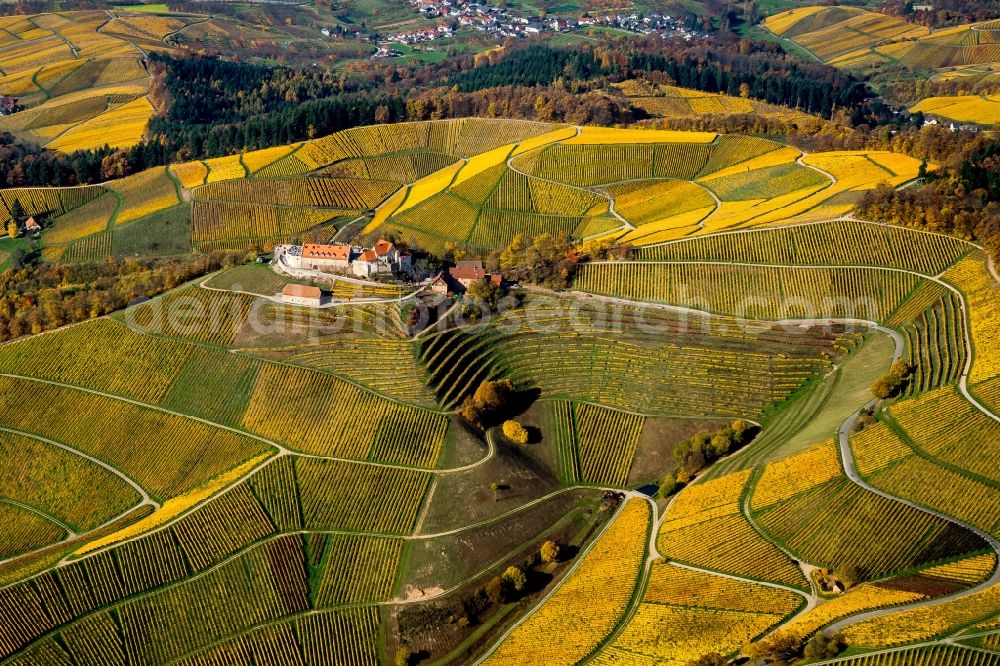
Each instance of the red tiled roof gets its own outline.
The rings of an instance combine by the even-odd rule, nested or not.
[[[281,292],[283,296],[303,298],[307,298],[320,299],[322,295],[322,291],[318,287],[298,284],[286,284]]]
[[[40,226],[33,216],[31,216],[26,220],[25,224],[26,228],[40,228]]]
[[[351,246],[343,244],[304,244],[301,256],[304,258],[317,258],[347,260],[350,258]]]
[[[369,262],[375,262],[377,259],[376,251],[372,250],[367,250],[358,257],[358,261]]]
[[[383,256],[389,253],[394,249],[394,245],[390,242],[385,240],[379,239],[375,244],[373,249],[377,256]]]
[[[456,279],[480,279],[485,278],[486,274],[481,261],[459,261],[456,267],[449,268],[449,275]]]

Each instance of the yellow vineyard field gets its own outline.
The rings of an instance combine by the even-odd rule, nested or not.
[[[592,652],[617,624],[632,598],[645,552],[650,514],[649,504],[645,500],[631,499],[569,577],[540,607],[515,629],[483,663],[489,666],[516,664],[532,665],[542,663],[554,666],[575,664]]]

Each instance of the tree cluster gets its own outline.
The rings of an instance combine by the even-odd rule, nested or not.
[[[714,432],[703,431],[675,445],[672,452],[675,470],[661,481],[661,494],[669,494],[680,483],[686,483],[700,471],[721,457],[745,445],[756,435],[757,427],[743,420],[736,420],[726,427]]]
[[[932,3],[913,2],[915,0],[887,0],[880,9],[883,13],[903,18],[908,21],[933,27],[939,27],[991,20],[1000,16],[1000,0],[936,0]],[[933,4],[933,9],[929,11],[917,11],[913,8],[915,4]]]
[[[905,388],[911,376],[913,369],[905,359],[897,359],[892,365],[890,371],[876,380],[871,387],[871,392],[876,399],[883,400],[896,396]]]
[[[949,171],[920,187],[897,190],[887,187],[881,187],[866,194],[856,210],[860,218],[953,235],[966,239],[979,241],[995,258],[1000,256],[1000,202],[992,201],[985,190],[969,191],[953,171]]]
[[[478,321],[485,316],[499,311],[503,300],[507,295],[507,291],[501,284],[497,284],[487,280],[481,280],[472,283],[465,291],[462,306],[462,314],[465,321],[470,322]]]
[[[625,99],[607,94],[601,90],[575,84],[567,85],[561,80],[549,85],[532,87],[503,86],[461,93],[457,88],[434,88],[415,95],[407,103],[406,113],[409,120],[426,120],[475,116],[480,117],[499,117],[574,124],[609,125],[630,123],[639,117]]]
[[[192,279],[223,267],[235,265],[239,259],[236,255],[223,253],[175,259],[139,260],[133,258],[69,265],[25,262],[21,255],[11,258],[14,266],[0,275],[0,340],[7,340],[102,316],[123,308],[138,299],[149,298],[174,288]]]
[[[512,565],[507,567],[501,575],[492,578],[486,583],[485,592],[492,603],[497,604],[505,603],[514,600],[524,591],[527,584],[527,577],[523,569],[518,566]]]
[[[705,654],[698,658],[688,662],[688,666],[728,666],[729,662],[727,657],[715,652]]]
[[[835,657],[846,648],[846,644],[841,635],[827,636],[821,632],[814,635],[812,639],[807,642],[801,637],[794,633],[785,631],[748,646],[743,652],[751,661],[760,662],[781,666],[795,663],[804,657],[811,662]]]
[[[543,285],[548,287],[561,288],[570,285],[580,259],[580,255],[566,236],[544,233],[534,237],[517,234],[499,256],[499,265],[506,277],[517,281]]]
[[[788,55],[776,44],[719,37],[688,42],[665,42],[658,38],[627,38],[596,47],[557,48],[542,44],[509,49],[497,60],[453,74],[447,81],[463,93],[506,86],[533,87],[549,85],[565,77],[577,82],[599,79],[616,80],[660,72],[676,85],[704,91],[739,96],[742,88],[752,98],[830,117],[837,108],[847,108],[858,118],[870,116],[889,118],[892,110],[872,103],[876,97],[864,82],[831,66],[805,62]]]
[[[178,160],[219,156],[305,140],[361,125],[406,119],[405,99],[389,88],[382,92],[325,69],[297,69],[232,62],[210,57],[177,58],[153,53],[151,60],[170,105],[165,116],[152,118],[149,129],[150,142],[160,144]]]
[[[460,414],[467,422],[476,427],[484,429],[490,427],[500,421],[517,394],[515,388],[510,379],[484,380],[473,394],[465,398],[460,409]]]
[[[817,661],[834,658],[847,647],[842,635],[838,634],[827,636],[823,632],[819,632],[804,646],[803,655],[808,661]]]

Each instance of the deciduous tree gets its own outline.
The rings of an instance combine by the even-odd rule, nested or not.
[[[560,547],[555,541],[547,540],[541,546],[539,554],[542,562],[549,563],[556,561],[560,552]]]
[[[528,443],[529,436],[528,432],[521,423],[512,419],[504,422],[502,429],[505,437],[514,443],[522,446]]]
[[[523,591],[527,583],[527,578],[524,572],[520,567],[511,565],[502,574],[501,579],[508,590],[512,590],[515,592],[519,592]]]

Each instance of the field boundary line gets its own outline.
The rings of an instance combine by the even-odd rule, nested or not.
[[[137,491],[143,501],[139,506],[147,503],[159,509],[160,504],[151,498],[147,490],[136,481],[112,465],[88,453],[54,440],[25,431],[0,425],[0,432],[3,432],[32,439],[61,449],[81,457],[109,471]]]
[[[14,499],[4,497],[0,499],[0,504],[6,504],[21,509],[37,516],[55,525],[68,534],[60,541],[54,543],[60,543],[65,542],[81,535],[72,528],[72,527],[50,514],[30,505]],[[12,561],[33,553],[37,551],[31,551],[0,561],[0,565],[5,562]]]

